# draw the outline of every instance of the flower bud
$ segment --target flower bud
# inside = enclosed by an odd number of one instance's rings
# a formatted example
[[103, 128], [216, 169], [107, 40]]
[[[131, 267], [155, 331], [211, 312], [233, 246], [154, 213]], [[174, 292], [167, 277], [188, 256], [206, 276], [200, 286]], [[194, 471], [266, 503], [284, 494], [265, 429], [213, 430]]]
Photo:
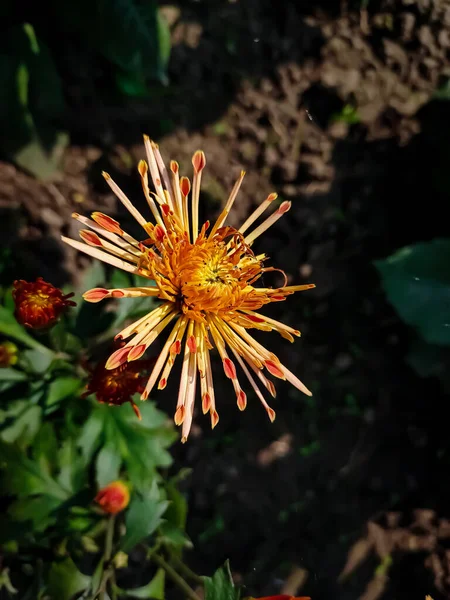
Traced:
[[124, 510], [129, 505], [130, 495], [128, 487], [123, 481], [116, 481], [109, 484], [100, 490], [95, 497], [95, 501], [102, 509], [105, 513], [112, 514], [116, 514]]
[[0, 368], [4, 368], [9, 367], [13, 365], [17, 362], [17, 356], [18, 348], [14, 343], [7, 341], [0, 343]]
[[41, 329], [53, 326], [58, 320], [63, 311], [68, 307], [77, 305], [68, 299], [75, 295], [72, 293], [64, 295], [62, 291], [51, 284], [44, 281], [40, 276], [35, 282], [27, 282], [23, 280], [16, 280], [13, 285], [13, 290], [12, 294], [15, 305], [15, 317], [18, 322], [27, 327], [35, 329]]

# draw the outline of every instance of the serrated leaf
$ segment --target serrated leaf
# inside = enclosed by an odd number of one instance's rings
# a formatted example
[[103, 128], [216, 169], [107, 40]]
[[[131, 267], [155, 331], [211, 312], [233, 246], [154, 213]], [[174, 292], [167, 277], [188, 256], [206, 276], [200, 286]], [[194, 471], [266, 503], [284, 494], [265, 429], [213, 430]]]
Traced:
[[4, 489], [8, 489], [8, 493], [15, 494], [19, 497], [25, 497], [30, 495], [47, 494], [64, 501], [68, 498], [68, 492], [42, 470], [36, 462], [27, 457], [23, 451], [17, 446], [0, 442], [0, 464], [2, 468], [2, 482]]
[[53, 563], [50, 569], [48, 582], [47, 593], [52, 600], [71, 600], [75, 595], [87, 589], [91, 583], [91, 578], [81, 573], [72, 560], [68, 557], [62, 561]]
[[171, 465], [172, 459], [166, 448], [170, 446], [177, 437], [172, 425], [165, 414], [157, 410], [151, 402], [145, 402], [140, 405], [142, 421], [138, 420], [128, 404], [118, 407], [110, 407], [98, 404], [93, 411], [103, 418], [101, 445], [115, 445], [134, 487], [145, 489], [153, 481], [158, 467], [166, 467]]
[[232, 579], [232, 578], [228, 560], [224, 565], [217, 570], [212, 577], [204, 577], [205, 595], [205, 600], [239, 600], [240, 594], [239, 588], [236, 588]]
[[135, 493], [127, 511], [125, 520], [126, 532], [120, 543], [121, 550], [128, 553], [139, 543], [147, 538], [155, 532], [168, 505], [167, 501], [160, 500], [159, 491], [155, 482], [153, 486], [145, 492], [141, 493]]
[[118, 588], [117, 590], [121, 596], [129, 598], [147, 599], [160, 600], [164, 600], [165, 594], [164, 595], [165, 585], [165, 571], [160, 567], [152, 579], [147, 585], [138, 588], [125, 590]]
[[450, 239], [436, 239], [430, 242], [421, 243], [403, 248], [385, 260], [376, 261], [375, 264], [381, 276], [384, 288], [388, 298], [402, 319], [417, 331], [420, 336], [428, 343], [446, 346], [450, 346], [450, 270], [448, 266], [450, 262]]

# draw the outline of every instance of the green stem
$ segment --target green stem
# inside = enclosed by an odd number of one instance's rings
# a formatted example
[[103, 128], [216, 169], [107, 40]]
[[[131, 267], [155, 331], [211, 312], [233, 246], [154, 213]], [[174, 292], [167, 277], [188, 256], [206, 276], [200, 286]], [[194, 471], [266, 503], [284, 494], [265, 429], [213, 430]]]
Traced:
[[190, 600], [200, 600], [200, 598], [184, 579], [178, 574], [172, 566], [165, 561], [162, 557], [155, 553], [151, 555], [151, 559], [157, 564], [164, 569], [167, 574], [172, 580], [184, 593]]
[[203, 585], [203, 578], [194, 572], [175, 554], [170, 554], [171, 561], [179, 571], [183, 573], [186, 577], [199, 584]]

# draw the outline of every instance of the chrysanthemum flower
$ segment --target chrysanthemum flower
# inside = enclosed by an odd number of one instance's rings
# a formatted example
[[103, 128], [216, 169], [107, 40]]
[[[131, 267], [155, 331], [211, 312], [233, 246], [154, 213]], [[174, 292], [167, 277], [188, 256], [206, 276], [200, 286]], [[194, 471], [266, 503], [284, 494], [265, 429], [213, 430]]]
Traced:
[[27, 327], [35, 329], [49, 328], [56, 323], [64, 310], [71, 306], [76, 306], [75, 302], [69, 300], [74, 294], [72, 293], [64, 295], [62, 291], [51, 284], [44, 281], [41, 276], [34, 282], [27, 282], [23, 280], [18, 280], [14, 281], [12, 294], [15, 305], [15, 317], [18, 322]]
[[99, 402], [111, 405], [120, 406], [127, 402], [129, 402], [140, 420], [141, 416], [139, 409], [133, 400], [133, 396], [137, 393], [143, 393], [149, 370], [155, 363], [154, 359], [132, 362], [126, 362], [114, 369], [105, 369], [106, 361], [102, 361], [92, 370], [84, 396], [94, 394]]
[[[158, 307], [119, 333], [115, 339], [128, 340], [126, 345], [113, 353], [106, 364], [106, 369], [115, 369], [140, 358], [160, 334], [170, 325], [169, 334], [146, 385], [141, 399], [146, 400], [155, 385], [160, 389], [165, 388], [177, 355], [182, 354], [182, 371], [174, 423], [182, 426], [182, 441], [186, 441], [191, 426], [197, 379], [200, 383], [203, 413], [210, 413], [212, 428], [218, 423], [211, 365], [211, 349], [216, 348], [222, 361], [224, 371], [234, 387], [239, 409], [245, 410], [247, 398], [239, 382], [236, 366], [240, 366], [273, 422], [276, 413], [267, 403], [258, 385], [257, 380], [275, 397], [275, 387], [266, 372], [280, 379], [287, 380], [307, 395], [312, 394], [296, 376], [250, 334], [249, 330], [276, 331], [291, 342], [301, 332], [258, 312], [265, 304], [282, 301], [295, 292], [313, 288], [312, 284], [291, 286], [285, 285], [275, 288], [254, 286], [264, 273], [278, 269], [265, 266], [266, 254], [255, 255], [251, 247], [255, 240], [289, 210], [291, 203], [284, 200], [272, 214], [251, 230], [251, 226], [270, 207], [277, 197], [273, 192], [238, 229], [225, 225], [227, 217], [236, 198], [245, 173], [241, 173], [222, 212], [212, 227], [208, 221], [200, 227], [198, 211], [201, 179], [206, 160], [203, 151], [196, 151], [192, 159], [193, 173], [192, 189], [188, 177], [179, 177], [179, 165], [174, 161], [166, 168], [157, 145], [144, 135], [148, 163], [140, 161], [138, 168], [145, 196], [154, 221], [150, 222], [132, 203], [107, 173], [103, 173], [108, 185], [141, 226], [144, 234], [140, 241], [127, 233], [116, 220], [100, 212], [93, 212], [92, 219], [76, 214], [72, 215], [86, 227], [80, 233], [83, 242], [62, 238], [71, 246], [95, 258], [151, 281], [148, 286], [120, 289], [95, 288], [83, 294], [86, 301], [95, 302], [108, 298], [139, 297], [159, 298], [163, 301]], [[149, 171], [153, 182], [155, 193], [149, 190]]]
[[103, 511], [109, 514], [116, 514], [124, 510], [128, 506], [130, 499], [130, 494], [128, 486], [123, 481], [114, 481], [98, 491], [94, 501], [101, 507]]
[[0, 344], [0, 368], [4, 368], [9, 367], [17, 363], [18, 358], [17, 354], [18, 350], [17, 346], [13, 343], [9, 341], [5, 341]]

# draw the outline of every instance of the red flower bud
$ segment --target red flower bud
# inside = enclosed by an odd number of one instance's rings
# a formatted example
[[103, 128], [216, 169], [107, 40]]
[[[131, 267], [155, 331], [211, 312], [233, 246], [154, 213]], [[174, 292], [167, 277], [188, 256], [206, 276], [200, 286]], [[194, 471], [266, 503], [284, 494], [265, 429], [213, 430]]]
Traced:
[[95, 497], [95, 501], [102, 509], [105, 513], [112, 514], [116, 514], [124, 510], [128, 506], [130, 498], [129, 490], [126, 484], [121, 481], [116, 481], [109, 484], [100, 490]]
[[62, 291], [39, 277], [35, 282], [27, 282], [23, 280], [16, 280], [13, 285], [13, 290], [12, 294], [15, 305], [15, 317], [19, 323], [33, 329], [39, 329], [51, 327], [57, 322], [61, 314], [67, 307], [77, 305], [68, 299], [75, 295], [72, 293], [64, 295]]
[[84, 395], [95, 394], [98, 401], [106, 404], [119, 406], [127, 402], [130, 402], [134, 411], [140, 420], [141, 417], [139, 409], [132, 399], [134, 394], [143, 392], [148, 375], [148, 371], [153, 367], [155, 360], [151, 359], [132, 362], [125, 362], [116, 368], [107, 370], [105, 367], [106, 361], [99, 363], [92, 372]]

